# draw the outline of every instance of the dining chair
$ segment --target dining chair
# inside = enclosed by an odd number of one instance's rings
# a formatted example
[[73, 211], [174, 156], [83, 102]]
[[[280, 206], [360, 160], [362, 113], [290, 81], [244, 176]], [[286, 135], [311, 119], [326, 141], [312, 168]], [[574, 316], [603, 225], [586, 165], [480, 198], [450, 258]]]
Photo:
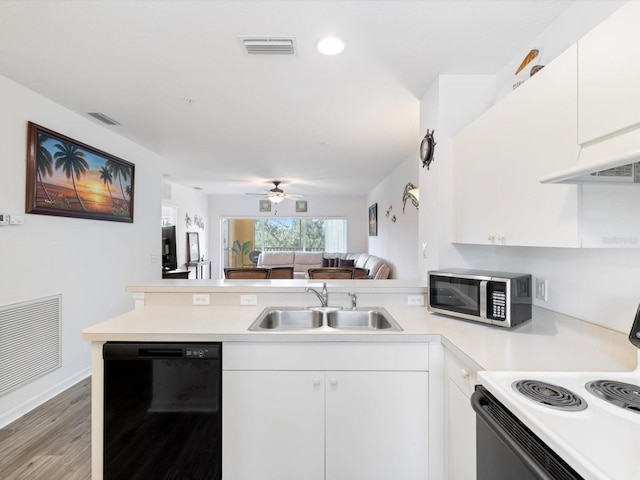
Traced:
[[273, 267], [269, 270], [271, 270], [270, 279], [294, 279], [294, 271], [293, 267]]
[[225, 279], [270, 279], [271, 270], [267, 268], [238, 267], [238, 268], [224, 268]]
[[327, 267], [323, 267], [321, 268], [312, 268], [308, 269], [308, 275], [309, 279], [354, 279], [354, 268]]

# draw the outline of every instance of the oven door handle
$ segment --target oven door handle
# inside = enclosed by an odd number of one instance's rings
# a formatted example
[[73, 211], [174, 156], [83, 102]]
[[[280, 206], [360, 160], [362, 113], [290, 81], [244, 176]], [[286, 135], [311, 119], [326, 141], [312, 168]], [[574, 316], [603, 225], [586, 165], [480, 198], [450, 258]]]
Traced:
[[[555, 479], [546, 472], [532, 459], [531, 455], [505, 428], [503, 423], [488, 412], [487, 406], [492, 403], [502, 406], [491, 397], [484, 393], [482, 387], [478, 386], [476, 390], [472, 395], [471, 400], [472, 407], [478, 416], [505, 445], [524, 463], [531, 473], [533, 478], [537, 480], [553, 480]], [[531, 438], [533, 444], [540, 444], [540, 441], [532, 433], [516, 424], [519, 431], [520, 435]], [[507, 411], [507, 414], [517, 420], [513, 414]]]

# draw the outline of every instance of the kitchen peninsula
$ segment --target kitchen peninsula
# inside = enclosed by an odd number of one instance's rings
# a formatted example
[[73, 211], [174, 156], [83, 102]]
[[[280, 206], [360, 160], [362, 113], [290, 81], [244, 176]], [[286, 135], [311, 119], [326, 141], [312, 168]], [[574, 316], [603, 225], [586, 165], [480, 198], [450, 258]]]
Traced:
[[[622, 334], [536, 307], [531, 320], [511, 330], [502, 329], [431, 314], [423, 307], [407, 306], [408, 302], [426, 294], [426, 285], [419, 281], [377, 280], [328, 282], [329, 306], [351, 308], [351, 294], [356, 294], [358, 307], [384, 307], [404, 329], [396, 332], [317, 329], [280, 332], [252, 332], [247, 329], [266, 306], [320, 306], [316, 296], [305, 291], [306, 287], [321, 288], [321, 282], [301, 280], [248, 281], [164, 281], [158, 284], [126, 287], [137, 303], [135, 310], [83, 330], [83, 338], [92, 342], [92, 467], [94, 480], [102, 480], [103, 442], [103, 346], [105, 342], [223, 342], [223, 468], [225, 480], [252, 478], [251, 468], [261, 469], [264, 478], [310, 478], [390, 478], [389, 471], [402, 472], [402, 478], [453, 478], [452, 467], [469, 441], [453, 421], [469, 413], [456, 411], [454, 385], [465, 395], [470, 395], [479, 370], [564, 371], [628, 371], [636, 367], [637, 353]], [[238, 422], [238, 418], [250, 418], [255, 423], [268, 422], [271, 414], [276, 416], [278, 429]], [[292, 387], [299, 377], [308, 377], [309, 391], [305, 393]], [[314, 403], [313, 409], [289, 408], [289, 401], [298, 406]], [[467, 468], [475, 470], [475, 458], [466, 458]], [[287, 463], [278, 462], [278, 455], [286, 454]], [[390, 429], [381, 437], [377, 427]], [[452, 439], [463, 441], [452, 449]], [[363, 423], [349, 423], [353, 417]], [[322, 418], [310, 417], [321, 411]], [[305, 425], [304, 433], [294, 430]]]

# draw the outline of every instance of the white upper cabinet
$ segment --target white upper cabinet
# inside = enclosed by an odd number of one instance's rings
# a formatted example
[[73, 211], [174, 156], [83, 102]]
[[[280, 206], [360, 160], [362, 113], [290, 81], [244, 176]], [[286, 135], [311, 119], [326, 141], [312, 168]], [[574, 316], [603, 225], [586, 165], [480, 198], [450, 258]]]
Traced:
[[583, 144], [634, 126], [640, 126], [640, 30], [640, 2], [630, 1], [605, 21], [585, 36], [578, 42], [579, 128], [579, 143]]
[[578, 156], [577, 133], [577, 49], [574, 45], [458, 134], [453, 141], [456, 223], [454, 242], [465, 243], [535, 246], [579, 247], [578, 197], [575, 185], [543, 185], [538, 181], [541, 176], [551, 171], [575, 165]]

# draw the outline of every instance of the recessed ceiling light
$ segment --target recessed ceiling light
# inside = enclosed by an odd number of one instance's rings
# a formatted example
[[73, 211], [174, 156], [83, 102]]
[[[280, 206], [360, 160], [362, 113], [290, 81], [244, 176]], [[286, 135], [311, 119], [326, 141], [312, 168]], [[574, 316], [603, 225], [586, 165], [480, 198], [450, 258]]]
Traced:
[[345, 45], [343, 41], [339, 38], [334, 36], [324, 37], [317, 45], [317, 48], [319, 52], [325, 55], [337, 55], [341, 53], [344, 49]]

